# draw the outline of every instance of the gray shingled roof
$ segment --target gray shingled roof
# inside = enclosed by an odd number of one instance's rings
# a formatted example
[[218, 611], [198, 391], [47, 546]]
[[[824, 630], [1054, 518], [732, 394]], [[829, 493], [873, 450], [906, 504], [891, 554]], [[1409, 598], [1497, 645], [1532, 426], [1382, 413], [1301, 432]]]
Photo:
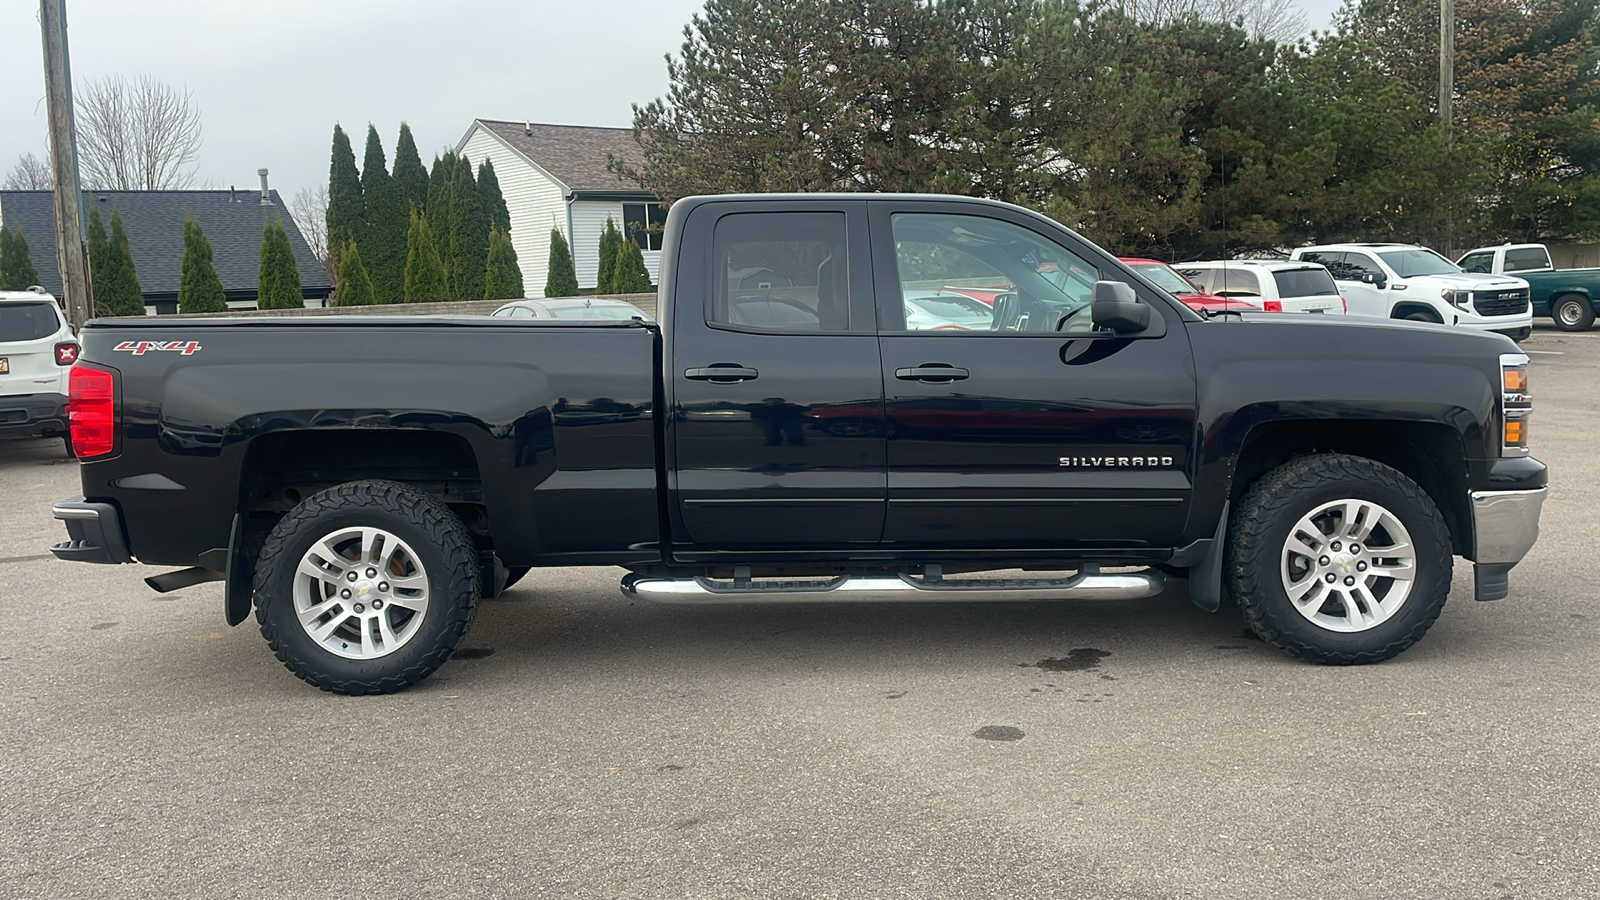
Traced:
[[[108, 230], [113, 206], [121, 213], [142, 291], [149, 302], [177, 297], [183, 252], [182, 225], [186, 214], [192, 214], [200, 223], [213, 248], [214, 264], [229, 298], [252, 298], [257, 294], [262, 230], [268, 217], [281, 219], [294, 251], [304, 297], [325, 297], [332, 287], [275, 189], [270, 194], [272, 205], [261, 205], [259, 190], [210, 190], [206, 191], [85, 191], [86, 204], [97, 205]], [[0, 191], [0, 221], [7, 227], [20, 227], [28, 243], [31, 257], [45, 289], [61, 297], [61, 283], [55, 250], [53, 205], [50, 191]]]
[[639, 185], [624, 180], [607, 169], [608, 153], [636, 167], [642, 164], [642, 155], [631, 129], [557, 125], [476, 119], [476, 121], [565, 185], [570, 191], [640, 191]]

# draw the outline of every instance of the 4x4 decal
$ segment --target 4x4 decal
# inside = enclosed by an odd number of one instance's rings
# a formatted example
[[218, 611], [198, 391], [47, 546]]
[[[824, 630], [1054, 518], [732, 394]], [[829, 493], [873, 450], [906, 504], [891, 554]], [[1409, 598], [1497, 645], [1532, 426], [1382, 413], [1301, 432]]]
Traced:
[[200, 344], [196, 341], [125, 341], [118, 344], [112, 349], [116, 351], [130, 352], [136, 356], [140, 356], [149, 351], [175, 351], [184, 356], [192, 355], [202, 349]]

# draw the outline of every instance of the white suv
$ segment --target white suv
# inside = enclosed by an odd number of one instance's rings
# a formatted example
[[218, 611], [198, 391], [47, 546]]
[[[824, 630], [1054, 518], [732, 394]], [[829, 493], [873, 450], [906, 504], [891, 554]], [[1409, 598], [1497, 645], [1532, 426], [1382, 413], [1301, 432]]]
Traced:
[[67, 414], [68, 372], [78, 353], [78, 344], [55, 298], [40, 289], [20, 292], [10, 291], [0, 292], [0, 438], [60, 436], [70, 444]]
[[1466, 274], [1458, 266], [1431, 250], [1415, 245], [1392, 243], [1353, 243], [1296, 248], [1290, 258], [1322, 264], [1329, 269], [1348, 305], [1348, 314], [1432, 322], [1503, 333], [1519, 341], [1531, 334], [1532, 320], [1528, 282], [1513, 277]]
[[1249, 300], [1268, 312], [1303, 312], [1341, 315], [1346, 312], [1345, 302], [1327, 268], [1313, 263], [1277, 260], [1227, 260], [1176, 264], [1174, 268], [1208, 294]]

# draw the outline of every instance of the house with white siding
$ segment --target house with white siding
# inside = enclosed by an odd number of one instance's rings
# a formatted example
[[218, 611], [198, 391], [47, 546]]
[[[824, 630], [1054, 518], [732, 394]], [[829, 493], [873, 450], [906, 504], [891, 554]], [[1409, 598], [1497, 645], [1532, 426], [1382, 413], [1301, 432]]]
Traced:
[[476, 119], [454, 150], [474, 162], [491, 159], [510, 214], [512, 239], [529, 297], [542, 297], [547, 274], [551, 228], [561, 229], [572, 249], [580, 289], [593, 290], [597, 282], [599, 240], [608, 216], [640, 245], [653, 284], [658, 278], [661, 241], [660, 225], [666, 216], [653, 194], [623, 180], [607, 168], [608, 155], [638, 166], [641, 154], [630, 129], [557, 125]]

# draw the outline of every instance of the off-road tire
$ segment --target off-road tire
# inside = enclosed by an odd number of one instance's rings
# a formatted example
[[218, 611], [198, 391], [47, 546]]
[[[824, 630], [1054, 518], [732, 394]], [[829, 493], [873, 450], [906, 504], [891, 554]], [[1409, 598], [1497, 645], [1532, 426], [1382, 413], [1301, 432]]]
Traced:
[[[1425, 491], [1399, 471], [1365, 458], [1340, 454], [1317, 454], [1290, 461], [1267, 473], [1246, 491], [1232, 514], [1224, 560], [1224, 586], [1253, 632], [1265, 642], [1301, 659], [1328, 665], [1368, 664], [1392, 658], [1419, 640], [1440, 614], [1451, 585], [1453, 561], [1449, 531], [1437, 507]], [[1392, 617], [1365, 631], [1344, 633], [1319, 627], [1295, 609], [1279, 575], [1284, 544], [1296, 522], [1321, 504], [1346, 497], [1378, 503], [1394, 514], [1409, 533], [1416, 553], [1416, 574], [1410, 593]]]
[[[281, 519], [267, 537], [257, 562], [253, 586], [256, 615], [262, 635], [275, 655], [294, 675], [323, 690], [350, 695], [393, 693], [420, 682], [448, 660], [470, 625], [481, 593], [478, 553], [470, 533], [457, 515], [443, 502], [394, 481], [370, 480], [343, 484], [308, 497]], [[362, 660], [342, 658], [319, 646], [299, 623], [294, 609], [293, 579], [303, 556], [317, 540], [340, 527], [374, 526], [393, 533], [415, 550], [427, 571], [430, 603], [415, 637], [384, 657]]]
[[[1576, 332], [1588, 331], [1593, 325], [1595, 320], [1595, 312], [1589, 301], [1580, 295], [1568, 294], [1556, 298], [1552, 303], [1550, 314], [1557, 327], [1563, 331]], [[1563, 308], [1572, 307], [1570, 311]]]

